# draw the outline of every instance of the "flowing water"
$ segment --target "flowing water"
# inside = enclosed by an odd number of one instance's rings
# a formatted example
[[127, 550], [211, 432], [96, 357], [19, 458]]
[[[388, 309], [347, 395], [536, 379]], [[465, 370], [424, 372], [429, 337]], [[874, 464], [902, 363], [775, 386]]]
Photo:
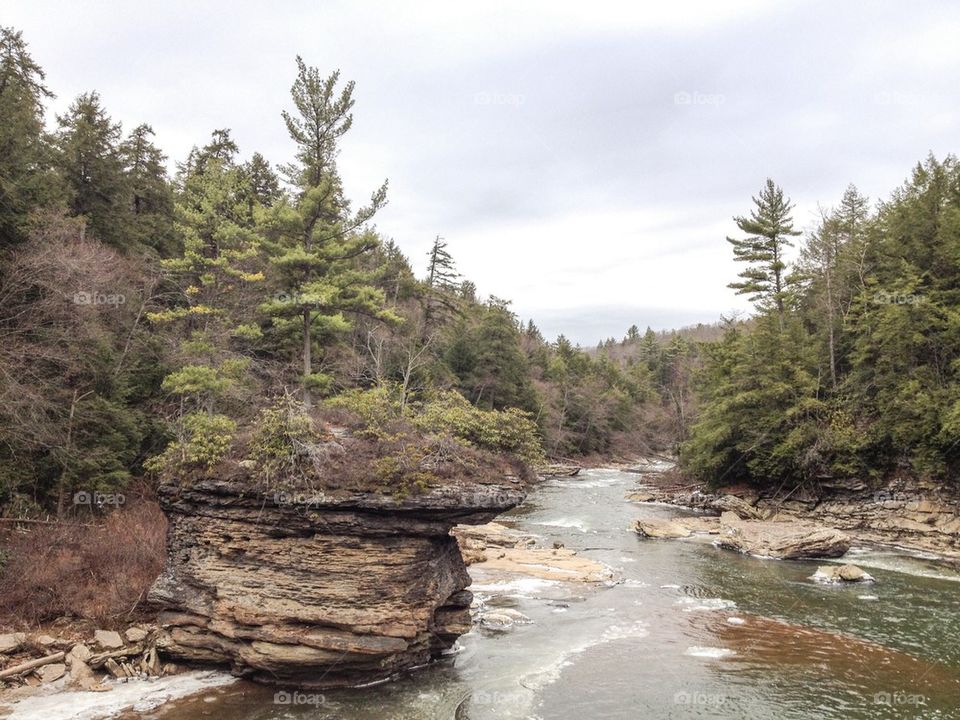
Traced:
[[485, 605], [514, 608], [533, 620], [498, 633], [476, 628], [460, 640], [458, 653], [389, 683], [349, 691], [285, 693], [241, 683], [186, 700], [153, 716], [168, 720], [214, 717], [230, 720], [276, 720], [280, 718], [478, 720], [509, 718], [589, 720], [596, 718], [960, 718], [960, 575], [930, 558], [879, 548], [854, 548], [847, 559], [867, 569], [878, 581], [873, 585], [825, 586], [808, 580], [818, 563], [760, 560], [721, 550], [701, 541], [645, 541], [630, 529], [639, 516], [670, 517], [686, 513], [678, 508], [626, 502], [623, 495], [637, 486], [638, 476], [612, 470], [592, 470], [575, 477], [550, 481], [533, 489], [525, 504], [501, 519], [505, 524], [539, 535], [547, 548], [555, 541], [617, 569], [623, 581], [603, 587], [533, 580], [477, 583], [472, 590]]

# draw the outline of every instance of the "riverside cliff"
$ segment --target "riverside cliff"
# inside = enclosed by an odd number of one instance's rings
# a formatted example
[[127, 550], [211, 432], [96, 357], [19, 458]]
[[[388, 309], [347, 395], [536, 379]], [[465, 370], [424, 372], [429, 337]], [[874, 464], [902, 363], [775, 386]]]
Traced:
[[184, 662], [228, 667], [235, 675], [283, 686], [319, 689], [374, 682], [443, 654], [470, 625], [470, 581], [456, 541], [449, 533], [454, 524], [482, 524], [520, 503], [525, 495], [520, 481], [507, 477], [494, 481], [460, 477], [404, 495], [354, 489], [315, 491], [305, 487], [268, 492], [242, 473], [235, 477], [199, 479], [184, 487], [169, 482], [160, 488], [160, 501], [169, 519], [168, 563], [149, 593], [149, 601], [160, 610], [158, 651]]

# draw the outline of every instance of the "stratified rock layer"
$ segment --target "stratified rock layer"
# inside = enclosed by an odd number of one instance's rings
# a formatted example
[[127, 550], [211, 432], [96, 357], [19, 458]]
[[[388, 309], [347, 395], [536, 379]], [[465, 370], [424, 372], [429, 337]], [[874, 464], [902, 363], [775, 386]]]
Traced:
[[163, 610], [158, 618], [164, 630], [157, 647], [165, 654], [187, 662], [228, 666], [235, 675], [280, 685], [318, 689], [377, 681], [405, 668], [422, 664], [450, 647], [471, 626], [469, 580], [457, 543], [448, 531], [458, 523], [484, 523], [523, 500], [520, 484], [506, 479], [498, 484], [450, 483], [403, 497], [361, 491], [263, 493], [244, 479], [234, 481], [202, 480], [182, 489], [170, 484], [161, 488], [161, 503], [170, 519], [167, 566], [150, 591], [149, 600]]
[[850, 548], [850, 537], [838, 530], [800, 523], [795, 521], [787, 522], [753, 521], [741, 520], [733, 511], [726, 511], [721, 516], [720, 523], [721, 527], [716, 545], [757, 556], [785, 559], [826, 558], [842, 557]]

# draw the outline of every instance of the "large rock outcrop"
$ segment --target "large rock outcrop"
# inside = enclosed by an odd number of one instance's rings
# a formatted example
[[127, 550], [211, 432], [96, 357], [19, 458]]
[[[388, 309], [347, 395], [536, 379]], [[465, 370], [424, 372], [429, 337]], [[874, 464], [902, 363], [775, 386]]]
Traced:
[[716, 542], [718, 546], [757, 556], [782, 559], [833, 558], [841, 557], [850, 549], [850, 537], [838, 530], [791, 521], [781, 522], [741, 520], [733, 511], [727, 511], [721, 515], [719, 536]]
[[652, 475], [646, 475], [648, 485], [637, 494], [645, 501], [653, 501], [716, 512], [734, 511], [741, 519], [799, 520], [811, 524], [840, 530], [862, 542], [891, 543], [936, 553], [958, 561], [960, 557], [960, 489], [952, 485], [906, 478], [892, 479], [880, 487], [853, 480], [822, 481], [814, 488], [791, 492], [783, 498], [761, 494], [757, 490], [744, 487], [728, 488], [720, 496], [699, 485], [683, 485], [660, 482]]
[[301, 688], [325, 688], [382, 680], [397, 671], [424, 663], [451, 647], [458, 636], [471, 628], [469, 580], [456, 540], [448, 533], [456, 523], [484, 523], [523, 500], [522, 485], [507, 478], [492, 484], [456, 480], [402, 496], [360, 490], [263, 492], [245, 478], [196, 480], [184, 487], [168, 484], [161, 487], [161, 503], [169, 519], [167, 566], [148, 594], [150, 602], [160, 608], [159, 622], [163, 629], [157, 648], [163, 653], [186, 662], [227, 666], [234, 674], [265, 682]]

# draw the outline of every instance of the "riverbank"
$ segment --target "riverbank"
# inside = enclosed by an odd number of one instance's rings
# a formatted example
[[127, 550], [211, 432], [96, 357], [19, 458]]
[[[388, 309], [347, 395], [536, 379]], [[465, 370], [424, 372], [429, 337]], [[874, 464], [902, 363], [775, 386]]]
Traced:
[[[302, 709], [318, 720], [365, 720], [370, 717], [577, 720], [584, 717], [669, 717], [684, 720], [712, 716], [791, 720], [819, 717], [841, 720], [903, 717], [895, 703], [912, 702], [939, 718], [956, 706], [960, 653], [952, 640], [958, 630], [954, 598], [960, 575], [909, 554], [855, 546], [849, 553], [877, 579], [873, 585], [825, 584], [812, 579], [821, 562], [773, 562], [715, 548], [711, 542], [642, 540], [632, 528], [637, 520], [683, 521], [707, 517], [704, 512], [654, 502], [634, 503], [624, 498], [637, 485], [638, 473], [586, 469], [575, 476], [554, 478], [532, 486], [525, 502], [488, 525], [454, 528], [471, 577], [471, 621], [452, 649], [433, 663], [380, 684], [359, 688], [281, 691], [220, 675], [226, 683], [138, 714], [150, 720], [281, 720]], [[90, 702], [153, 685], [129, 681], [106, 693], [85, 693]], [[32, 714], [34, 705], [24, 703], [16, 720], [50, 720], [51, 716]], [[570, 573], [570, 562], [597, 570], [602, 576]]]
[[636, 487], [626, 494], [632, 502], [673, 505], [719, 516], [722, 512], [734, 512], [742, 519], [800, 523], [844, 532], [855, 542], [902, 548], [930, 554], [960, 568], [960, 493], [952, 493], [934, 484], [896, 478], [875, 489], [862, 484], [822, 484], [815, 489], [803, 489], [790, 493], [770, 493], [743, 486], [732, 486], [713, 491], [702, 483], [692, 482], [679, 475], [670, 467], [637, 464], [628, 469], [637, 476]]

